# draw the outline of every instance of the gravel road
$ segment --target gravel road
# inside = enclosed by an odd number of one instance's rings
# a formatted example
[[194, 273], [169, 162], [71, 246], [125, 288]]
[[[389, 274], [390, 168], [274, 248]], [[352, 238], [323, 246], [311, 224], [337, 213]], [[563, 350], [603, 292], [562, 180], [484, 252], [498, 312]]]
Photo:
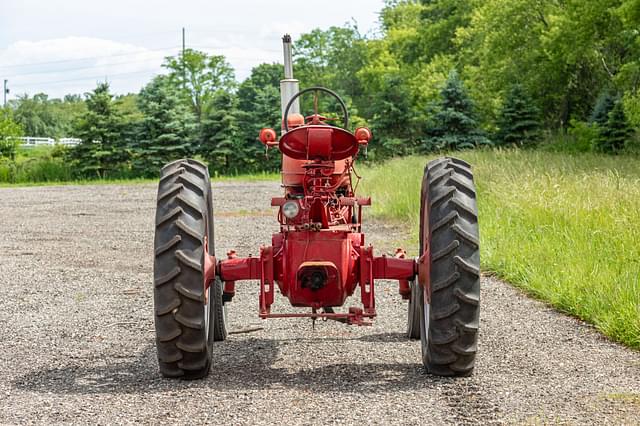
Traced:
[[[237, 283], [238, 294], [229, 309], [230, 329], [261, 324], [265, 329], [247, 334], [235, 334], [215, 348], [213, 372], [205, 381], [186, 382], [163, 379], [158, 374], [153, 331], [152, 285], [154, 185], [128, 186], [79, 186], [0, 189], [0, 424], [118, 423], [169, 424], [314, 424], [329, 423], [412, 424], [563, 423], [574, 424], [640, 424], [640, 354], [608, 341], [588, 326], [529, 299], [511, 287], [492, 278], [483, 278], [480, 347], [475, 375], [464, 379], [442, 379], [425, 374], [420, 364], [420, 344], [405, 339], [406, 307], [392, 282], [381, 282], [377, 293], [379, 314], [374, 326], [358, 328], [331, 322], [318, 322], [314, 331], [309, 320], [294, 319], [259, 321], [256, 282]], [[268, 200], [280, 191], [276, 183], [223, 183], [214, 185], [217, 255], [235, 247], [240, 255], [255, 254], [277, 228]], [[365, 230], [379, 252], [389, 251], [407, 237], [403, 230], [373, 222]], [[290, 310], [283, 298], [276, 299], [275, 310]]]

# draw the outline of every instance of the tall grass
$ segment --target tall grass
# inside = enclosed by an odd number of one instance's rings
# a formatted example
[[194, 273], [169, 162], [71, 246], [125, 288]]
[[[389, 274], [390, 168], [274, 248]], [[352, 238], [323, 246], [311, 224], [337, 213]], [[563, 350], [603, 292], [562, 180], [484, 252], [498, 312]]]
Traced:
[[0, 158], [0, 184], [19, 184], [39, 182], [42, 183], [68, 181], [72, 179], [73, 175], [71, 167], [64, 159], [64, 148], [58, 147], [53, 148], [49, 147], [36, 147], [27, 149], [19, 149], [15, 159], [11, 160], [7, 158]]
[[[571, 155], [536, 151], [496, 150], [458, 153], [454, 154], [474, 165], [479, 200], [482, 267], [563, 311], [590, 322], [609, 337], [640, 350], [640, 159], [630, 157], [615, 157], [590, 154]], [[373, 214], [378, 217], [405, 222], [417, 236], [420, 183], [427, 158], [412, 157], [390, 161], [386, 164], [364, 170], [363, 189], [373, 197]]]

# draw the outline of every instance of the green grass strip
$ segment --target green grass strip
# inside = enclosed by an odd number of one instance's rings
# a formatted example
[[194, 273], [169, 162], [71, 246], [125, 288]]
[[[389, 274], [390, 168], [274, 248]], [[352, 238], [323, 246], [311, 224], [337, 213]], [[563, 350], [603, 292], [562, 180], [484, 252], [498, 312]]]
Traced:
[[[128, 185], [151, 184], [157, 183], [159, 179], [140, 179], [93, 179], [65, 181], [33, 182], [26, 182], [12, 183], [0, 182], [0, 188], [7, 187], [28, 187], [51, 186], [86, 185]], [[228, 175], [212, 177], [212, 182], [228, 182], [239, 181], [245, 182], [276, 181], [281, 177], [278, 173], [265, 173], [246, 174], [240, 175]]]
[[[563, 311], [592, 323], [606, 335], [633, 348], [640, 349], [640, 162], [638, 158], [604, 156], [591, 154], [574, 155], [520, 150], [489, 150], [454, 154], [473, 164], [479, 199], [482, 267]], [[412, 229], [416, 239], [409, 248], [417, 247], [417, 237], [420, 185], [424, 167], [430, 157], [410, 157], [363, 170], [362, 189], [373, 197], [373, 213], [376, 217], [402, 222]]]

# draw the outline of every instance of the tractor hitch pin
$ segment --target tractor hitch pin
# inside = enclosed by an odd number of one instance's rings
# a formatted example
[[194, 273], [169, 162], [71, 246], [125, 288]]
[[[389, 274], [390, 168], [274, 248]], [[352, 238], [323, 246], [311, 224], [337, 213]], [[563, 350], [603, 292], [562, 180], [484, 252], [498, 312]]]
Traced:
[[312, 308], [312, 313], [314, 316], [312, 316], [312, 331], [314, 331], [315, 332], [316, 316], [315, 317], [316, 313], [317, 313], [316, 308]]

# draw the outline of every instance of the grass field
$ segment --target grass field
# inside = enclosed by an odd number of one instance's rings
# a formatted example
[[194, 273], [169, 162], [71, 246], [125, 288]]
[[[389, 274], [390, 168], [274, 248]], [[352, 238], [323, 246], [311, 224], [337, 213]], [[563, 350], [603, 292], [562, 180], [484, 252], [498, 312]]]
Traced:
[[[466, 152], [456, 155], [473, 164], [479, 196], [482, 267], [563, 311], [590, 322], [609, 337], [640, 350], [640, 159], [592, 155], [573, 155], [526, 151], [507, 150]], [[363, 171], [363, 190], [373, 196], [373, 214], [381, 218], [403, 222], [412, 227], [417, 236], [420, 183], [427, 158], [413, 157], [395, 160]], [[417, 238], [408, 245], [417, 248]]]

